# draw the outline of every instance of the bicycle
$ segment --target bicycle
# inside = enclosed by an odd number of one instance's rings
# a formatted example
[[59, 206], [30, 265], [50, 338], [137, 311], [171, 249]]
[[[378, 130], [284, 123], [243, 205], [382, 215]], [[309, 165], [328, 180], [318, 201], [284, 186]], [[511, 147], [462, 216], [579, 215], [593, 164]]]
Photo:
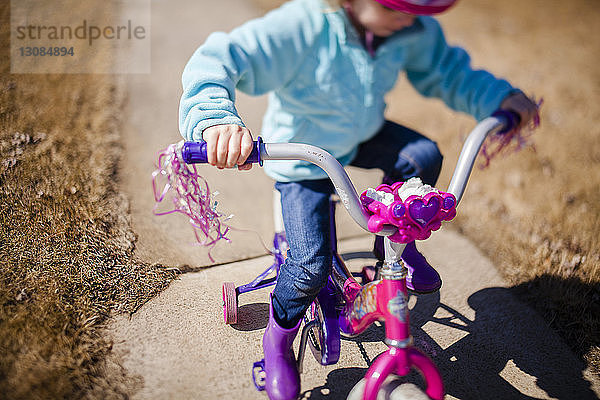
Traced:
[[[247, 162], [262, 164], [263, 160], [280, 160], [299, 159], [314, 163], [325, 171], [333, 183], [339, 199], [356, 223], [367, 231], [384, 237], [384, 263], [362, 269], [362, 285], [348, 269], [337, 250], [334, 213], [336, 201], [331, 202], [331, 234], [334, 253], [332, 261], [333, 268], [326, 285], [306, 312], [297, 360], [300, 373], [308, 344], [316, 360], [323, 365], [335, 364], [339, 360], [341, 336], [357, 336], [378, 320], [385, 321], [385, 342], [389, 348], [375, 360], [366, 373], [363, 400], [374, 400], [387, 377], [392, 374], [406, 376], [412, 368], [420, 372], [425, 382], [425, 395], [434, 400], [442, 400], [445, 393], [440, 372], [429, 358], [413, 345], [409, 324], [408, 293], [406, 285], [407, 270], [400, 257], [407, 242], [426, 239], [445, 222], [453, 219], [479, 152], [488, 135], [507, 133], [519, 124], [517, 115], [504, 111], [499, 111], [478, 124], [469, 135], [463, 147], [447, 192], [435, 189], [423, 195], [414, 194], [402, 199], [400, 193], [410, 181], [379, 185], [375, 190], [370, 189], [358, 195], [350, 179], [338, 161], [325, 151], [314, 146], [302, 144], [263, 143], [259, 137]], [[223, 283], [224, 319], [226, 323], [235, 323], [237, 316], [237, 301], [240, 294], [275, 285], [279, 268], [284, 263], [287, 246], [284, 233], [276, 230], [273, 241], [274, 263], [248, 284], [237, 287], [231, 282]], [[186, 142], [181, 144], [179, 150], [181, 158], [188, 164], [207, 162], [205, 143]], [[257, 390], [263, 390], [264, 360], [253, 364], [252, 374]]]

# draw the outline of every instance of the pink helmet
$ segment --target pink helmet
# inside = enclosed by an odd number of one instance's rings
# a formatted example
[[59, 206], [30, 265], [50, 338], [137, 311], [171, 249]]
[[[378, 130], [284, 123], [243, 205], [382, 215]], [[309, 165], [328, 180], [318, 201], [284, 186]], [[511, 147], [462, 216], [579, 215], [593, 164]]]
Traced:
[[431, 15], [441, 13], [451, 7], [457, 0], [374, 0], [381, 4], [394, 10], [416, 15]]

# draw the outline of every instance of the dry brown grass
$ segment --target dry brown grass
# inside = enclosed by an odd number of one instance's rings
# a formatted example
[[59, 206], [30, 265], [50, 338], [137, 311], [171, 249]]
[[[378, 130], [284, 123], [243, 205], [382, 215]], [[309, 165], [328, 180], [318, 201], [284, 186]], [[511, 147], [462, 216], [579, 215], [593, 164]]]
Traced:
[[104, 324], [111, 311], [132, 312], [167, 286], [173, 276], [159, 267], [137, 263], [132, 258], [136, 238], [129, 225], [127, 203], [116, 191], [116, 170], [120, 153], [119, 140], [120, 106], [124, 99], [111, 75], [10, 75], [9, 55], [8, 2], [3, 2], [0, 8], [0, 219], [0, 391], [2, 398], [15, 399], [70, 398], [126, 398], [135, 387], [136, 379], [127, 375], [111, 353], [111, 344], [103, 337]]
[[[517, 86], [545, 100], [542, 115], [542, 126], [536, 134], [536, 152], [527, 151], [494, 161], [489, 169], [475, 172], [454, 225], [469, 237], [494, 260], [513, 287], [513, 291], [537, 310], [561, 335], [574, 351], [600, 372], [600, 251], [598, 245], [600, 237], [600, 143], [599, 138], [600, 104], [600, 8], [596, 2], [577, 0], [566, 2], [540, 0], [520, 1], [479, 0], [460, 3], [441, 18], [449, 41], [469, 49], [475, 66], [484, 67], [499, 76], [507, 77]], [[475, 124], [470, 118], [449, 111], [440, 102], [420, 98], [406, 82], [401, 82], [390, 95], [388, 117], [415, 128], [438, 141], [445, 156], [445, 168], [439, 186], [446, 187], [465, 135]], [[277, 0], [253, 0], [267, 10], [284, 2]]]

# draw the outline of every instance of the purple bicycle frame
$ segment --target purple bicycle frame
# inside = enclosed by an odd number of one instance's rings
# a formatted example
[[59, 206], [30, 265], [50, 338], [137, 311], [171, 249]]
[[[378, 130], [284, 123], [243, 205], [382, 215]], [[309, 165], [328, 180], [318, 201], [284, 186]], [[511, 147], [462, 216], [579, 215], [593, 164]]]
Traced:
[[[274, 260], [273, 264], [258, 276], [250, 283], [237, 287], [236, 291], [238, 295], [244, 293], [265, 288], [276, 284], [277, 277], [280, 266], [283, 264], [285, 257], [281, 250], [286, 240], [284, 233], [278, 232], [280, 233], [275, 233], [273, 241], [273, 252]], [[271, 273], [275, 273], [275, 277], [267, 278]]]

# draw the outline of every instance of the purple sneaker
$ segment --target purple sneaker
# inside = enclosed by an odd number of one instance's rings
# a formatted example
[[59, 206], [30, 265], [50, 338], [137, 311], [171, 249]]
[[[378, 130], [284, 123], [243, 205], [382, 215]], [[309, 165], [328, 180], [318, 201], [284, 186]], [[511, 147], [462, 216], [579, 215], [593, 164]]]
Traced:
[[[435, 292], [439, 290], [442, 284], [441, 278], [437, 271], [430, 265], [422, 254], [416, 248], [414, 241], [407, 244], [405, 249], [401, 257], [407, 267], [408, 271], [406, 282], [408, 289], [419, 294], [425, 294]], [[376, 236], [373, 253], [380, 261], [384, 261], [383, 240], [383, 236]]]

